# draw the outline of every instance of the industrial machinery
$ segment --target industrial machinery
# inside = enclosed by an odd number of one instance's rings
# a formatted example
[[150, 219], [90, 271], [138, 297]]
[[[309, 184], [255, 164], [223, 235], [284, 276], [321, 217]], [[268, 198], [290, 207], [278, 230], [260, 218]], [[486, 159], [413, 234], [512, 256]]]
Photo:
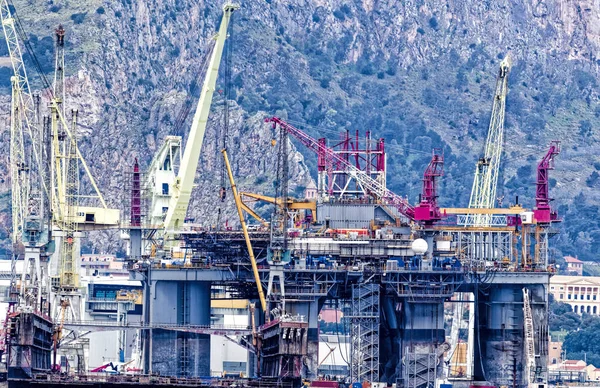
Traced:
[[222, 151], [228, 176], [230, 181], [232, 192], [236, 206], [240, 221], [240, 223], [248, 251], [253, 272], [255, 279], [262, 310], [268, 316], [267, 306], [261, 282], [253, 249], [245, 221], [245, 218], [242, 209], [242, 202], [236, 186], [232, 171], [229, 162], [226, 150], [224, 148]]
[[[61, 25], [56, 31], [56, 68], [53, 88], [44, 75], [18, 16], [14, 12], [14, 6], [7, 0], [0, 4], [2, 24], [14, 73], [11, 116], [11, 168], [13, 188], [16, 195], [13, 199], [13, 234], [14, 249], [11, 286], [11, 306], [6, 322], [6, 344], [9, 357], [9, 376], [29, 376], [36, 371], [50, 369], [50, 346], [57, 347], [61, 337], [62, 325], [56, 325], [53, 334], [51, 315], [58, 321], [64, 320], [66, 310], [71, 311], [71, 319], [79, 319], [78, 304], [72, 301], [79, 299], [78, 278], [78, 231], [119, 226], [118, 209], [108, 209], [92, 175], [77, 146], [76, 139], [77, 114], [73, 111], [71, 124], [66, 124], [64, 104], [64, 30]], [[50, 108], [50, 116], [41, 120], [40, 103], [41, 97], [32, 95], [19, 41], [23, 43], [39, 73]], [[85, 169], [85, 174], [101, 203], [102, 208], [78, 207], [79, 187], [79, 163]], [[15, 266], [20, 245], [24, 246], [25, 265], [18, 292], [16, 286]], [[34, 345], [33, 340], [38, 337], [45, 338], [43, 345]], [[56, 282], [51, 286], [49, 282], [51, 274]], [[50, 311], [50, 304], [57, 309]]]
[[357, 184], [362, 188], [362, 192], [365, 196], [369, 196], [393, 209], [398, 213], [398, 217], [402, 217], [406, 221], [410, 221], [414, 220], [414, 207], [408, 203], [406, 199], [392, 192], [385, 186], [385, 182], [380, 179], [378, 180], [371, 176], [368, 169], [362, 170], [354, 165], [327, 146], [325, 139], [315, 140], [302, 131], [277, 117], [272, 117], [265, 120], [274, 126], [278, 126], [287, 133], [295, 138], [308, 148], [316, 153], [318, 157], [319, 181], [325, 181], [329, 179], [330, 183], [324, 183], [320, 182], [318, 186], [322, 192], [324, 187], [331, 187], [327, 192], [333, 194], [332, 172], [334, 165], [345, 174], [353, 177]]
[[230, 19], [232, 14], [239, 6], [227, 3], [223, 8], [223, 16], [208, 65], [200, 98], [187, 139], [179, 170], [174, 182], [170, 187], [171, 192], [171, 198], [164, 221], [164, 229], [167, 234], [171, 234], [182, 227], [186, 216], [204, 138], [205, 131], [222, 55]]
[[[227, 4], [206, 65], [207, 73], [185, 149], [179, 137], [168, 137], [144, 177], [136, 159], [132, 174], [130, 224], [131, 279], [144, 281], [144, 322], [128, 325], [126, 307], [135, 297], [127, 293], [117, 295], [117, 323], [84, 322], [77, 318], [78, 281], [76, 271], [78, 232], [113, 223], [108, 209], [88, 215], [80, 205], [78, 164], [88, 170], [76, 144], [77, 114], [68, 125], [64, 117], [64, 29], [58, 28], [55, 82], [51, 94], [51, 114], [40, 131], [35, 118], [35, 97], [23, 102], [29, 91], [18, 51], [18, 43], [8, 42], [16, 72], [13, 84], [11, 170], [17, 180], [27, 186], [15, 195], [13, 231], [21, 236], [28, 267], [20, 281], [11, 281], [11, 295], [15, 296], [5, 332], [13, 376], [30, 377], [51, 367], [51, 348], [58, 350], [67, 330], [75, 342], [78, 330], [134, 328], [144, 332], [144, 369], [165, 376], [194, 379], [210, 374], [210, 334], [250, 336], [258, 365], [247, 369], [259, 371], [259, 384], [268, 383], [278, 386], [316, 378], [322, 359], [318, 354], [320, 309], [329, 300], [341, 301], [350, 334], [348, 367], [351, 383], [418, 388], [431, 387], [443, 374], [445, 354], [452, 349], [445, 339], [444, 303], [460, 292], [470, 297], [461, 299], [470, 304], [468, 378], [477, 383], [489, 381], [496, 385], [517, 386], [528, 382], [545, 383], [540, 367], [547, 362], [547, 317], [545, 309], [548, 278], [547, 241], [558, 218], [550, 206], [548, 173], [560, 148], [554, 143], [539, 165], [535, 208], [531, 212], [522, 207], [498, 208], [493, 207], [502, 140], [507, 61], [501, 66], [485, 155], [478, 166], [469, 208], [439, 208], [436, 182], [443, 174], [443, 154], [435, 150], [424, 174], [422, 194], [417, 206], [386, 188], [385, 141], [366, 135], [363, 146], [346, 132], [341, 142], [329, 147], [325, 138], [315, 139], [276, 116], [265, 120], [279, 130], [276, 192], [274, 197], [238, 192], [225, 148], [223, 156], [242, 230], [185, 229], [185, 221], [228, 27], [235, 5]], [[290, 135], [317, 154], [318, 178], [317, 199], [303, 203], [288, 196]], [[213, 327], [210, 307], [214, 286], [226, 296], [260, 301], [263, 316], [250, 304], [252, 327]], [[273, 203], [270, 234], [247, 229], [243, 210], [256, 217], [241, 196]], [[50, 287], [43, 280], [51, 270], [44, 266], [52, 240], [58, 248], [57, 275], [54, 279], [56, 308], [53, 329], [48, 306]], [[298, 211], [309, 211], [317, 226], [295, 231], [290, 222]], [[18, 34], [6, 0], [1, 13], [7, 41]], [[193, 265], [177, 260], [186, 243], [195, 248]], [[151, 190], [150, 211], [144, 221], [142, 194]], [[457, 343], [460, 326], [453, 329], [451, 344]], [[529, 372], [523, 373], [516, 367], [525, 359]], [[124, 331], [118, 338], [118, 348], [125, 346]], [[220, 200], [224, 200], [225, 184], [221, 183]], [[18, 137], [29, 127], [33, 135]], [[117, 366], [105, 363], [98, 371]], [[32, 167], [20, 163], [36, 159]]]
[[[132, 237], [131, 246], [141, 246], [139, 256], [172, 256], [178, 250], [176, 235], [182, 230], [190, 200], [205, 134], [206, 127], [229, 26], [232, 14], [240, 6], [233, 4], [224, 4], [223, 14], [218, 33], [211, 40], [212, 44], [201, 67], [205, 74], [201, 92], [185, 147], [182, 151], [181, 136], [167, 136], [163, 144], [154, 157], [141, 183], [140, 190], [149, 196], [149, 210], [139, 237], [137, 232]], [[177, 125], [182, 125], [187, 115], [191, 101], [186, 100], [184, 107], [178, 116]], [[139, 229], [138, 225], [129, 230]]]
[[[510, 63], [508, 55], [500, 64], [499, 72], [497, 77], [490, 123], [483, 157], [478, 160], [476, 167], [475, 175], [469, 203], [469, 208], [480, 208], [487, 209], [495, 207], [497, 187], [501, 156], [503, 147], [504, 135], [505, 105], [508, 88], [508, 75], [510, 68]], [[488, 226], [492, 223], [492, 215], [486, 214], [477, 214], [467, 217], [467, 225]]]

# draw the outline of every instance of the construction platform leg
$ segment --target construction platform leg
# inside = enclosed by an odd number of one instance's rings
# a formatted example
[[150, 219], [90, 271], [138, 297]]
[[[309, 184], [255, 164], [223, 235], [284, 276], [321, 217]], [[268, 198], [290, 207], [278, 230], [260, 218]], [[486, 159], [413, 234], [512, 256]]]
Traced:
[[286, 308], [287, 312], [294, 316], [299, 315], [304, 316], [308, 323], [307, 342], [308, 346], [306, 356], [304, 360], [304, 365], [302, 378], [313, 379], [317, 377], [317, 366], [319, 361], [318, 357], [319, 337], [318, 317], [324, 301], [324, 298], [320, 298], [309, 302], [294, 302], [287, 299]]
[[[186, 377], [210, 376], [210, 339], [209, 335], [153, 329], [151, 339], [151, 370], [162, 375]], [[210, 282], [162, 281], [153, 281], [151, 294], [150, 323], [166, 323], [182, 325], [210, 325], [210, 310], [211, 286]]]
[[476, 319], [474, 345], [474, 375], [476, 381], [487, 381], [495, 385], [516, 386], [527, 386], [528, 378], [522, 373], [525, 363], [524, 342], [523, 286], [530, 290], [532, 312], [534, 324], [534, 342], [536, 358], [537, 374], [540, 379], [547, 382], [548, 340], [548, 319], [546, 310], [547, 298], [547, 284], [496, 284], [488, 287], [480, 287], [475, 295], [476, 311]]
[[444, 308], [442, 300], [428, 301], [406, 299], [401, 302], [401, 311], [399, 312], [401, 336], [399, 349], [400, 354], [396, 372], [397, 384], [404, 387], [415, 388], [429, 387], [434, 386], [436, 378], [441, 377], [443, 371], [440, 365], [443, 353], [442, 347], [445, 343], [445, 334], [443, 318]]

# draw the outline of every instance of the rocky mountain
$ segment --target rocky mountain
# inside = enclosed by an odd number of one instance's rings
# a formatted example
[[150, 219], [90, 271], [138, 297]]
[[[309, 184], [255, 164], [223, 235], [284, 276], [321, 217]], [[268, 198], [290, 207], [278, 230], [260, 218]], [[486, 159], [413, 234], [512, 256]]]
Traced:
[[[483, 151], [498, 64], [509, 53], [512, 63], [507, 101], [505, 149], [499, 195], [512, 204], [517, 194], [522, 205], [533, 207], [536, 166], [551, 140], [561, 140], [562, 148], [551, 182], [555, 205], [564, 219], [554, 255], [569, 254], [592, 260], [600, 238], [598, 188], [600, 184], [598, 79], [600, 72], [600, 3], [596, 0], [499, 0], [495, 1], [433, 0], [254, 0], [241, 2], [242, 8], [235, 14], [231, 36], [231, 113], [228, 146], [241, 187], [272, 192], [276, 150], [270, 144], [272, 129], [261, 121], [266, 115], [282, 115], [314, 136], [336, 138], [341, 130], [370, 130], [375, 137], [386, 137], [389, 188], [417, 202], [422, 175], [433, 147], [444, 148], [445, 174], [441, 183], [440, 203], [444, 206], [467, 206], [476, 159]], [[166, 134], [185, 135], [190, 121], [176, 127], [177, 117], [189, 94], [195, 107], [199, 71], [211, 37], [221, 19], [221, 5], [211, 1], [165, 0], [78, 1], [74, 0], [17, 0], [13, 1], [44, 70], [51, 74], [53, 63], [52, 31], [61, 22], [67, 30], [68, 106], [78, 106], [81, 119], [81, 147], [110, 204], [122, 204], [124, 182], [135, 156], [147, 165]], [[215, 140], [223, 124], [223, 96], [216, 96], [191, 211], [195, 219], [215, 223], [221, 160]], [[298, 194], [315, 173], [316, 157], [300, 146], [293, 155], [294, 189]], [[8, 115], [8, 68], [0, 68], [0, 84], [5, 92], [2, 115]], [[223, 204], [226, 219], [236, 219], [231, 207]], [[9, 66], [8, 58], [0, 58], [0, 65]], [[222, 76], [218, 88], [226, 90]]]

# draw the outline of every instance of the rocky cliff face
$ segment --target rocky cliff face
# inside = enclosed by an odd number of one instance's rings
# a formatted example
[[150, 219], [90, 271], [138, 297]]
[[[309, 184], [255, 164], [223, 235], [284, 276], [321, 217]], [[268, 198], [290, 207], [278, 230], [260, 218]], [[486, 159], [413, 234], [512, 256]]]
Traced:
[[[420, 179], [433, 147], [444, 148], [446, 163], [439, 202], [445, 206], [467, 206], [476, 158], [483, 152], [497, 67], [502, 57], [510, 53], [513, 65], [509, 79], [506, 120], [506, 140], [500, 193], [510, 203], [517, 194], [524, 205], [533, 207], [535, 168], [551, 140], [562, 140], [562, 151], [553, 174], [552, 193], [565, 220], [558, 244], [562, 251], [593, 259], [593, 246], [600, 242], [598, 196], [600, 161], [597, 157], [599, 103], [597, 90], [600, 60], [600, 3], [596, 0], [442, 1], [340, 0], [256, 0], [243, 2], [233, 21], [231, 69], [232, 108], [229, 141], [234, 171], [242, 187], [272, 190], [275, 150], [270, 146], [271, 128], [261, 122], [264, 116], [278, 113], [315, 135], [335, 138], [340, 130], [371, 130], [375, 136], [387, 138], [390, 188], [416, 202], [420, 187]], [[126, 0], [106, 2], [54, 1], [14, 1], [39, 57], [52, 67], [51, 31], [60, 21], [68, 30], [68, 104], [78, 106], [82, 123], [80, 145], [109, 202], [115, 206], [121, 203], [123, 182], [135, 156], [147, 164], [166, 134], [185, 135], [190, 121], [175, 129], [177, 115], [188, 94], [192, 93], [209, 40], [221, 18], [221, 6], [209, 1]], [[191, 211], [196, 219], [214, 224], [220, 161], [215, 139], [222, 122], [222, 97], [217, 96], [198, 175], [198, 185]], [[314, 173], [315, 157], [302, 148], [293, 156], [296, 190], [300, 191]], [[231, 206], [226, 208], [227, 218], [235, 219]], [[221, 78], [218, 89], [225, 89]]]

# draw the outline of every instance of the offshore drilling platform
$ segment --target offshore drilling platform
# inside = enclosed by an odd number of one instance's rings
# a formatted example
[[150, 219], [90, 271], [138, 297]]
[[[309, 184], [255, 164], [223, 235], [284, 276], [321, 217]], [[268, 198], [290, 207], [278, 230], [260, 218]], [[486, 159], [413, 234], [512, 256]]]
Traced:
[[[40, 98], [31, 92], [21, 54], [23, 30], [7, 1], [2, 0], [1, 16], [14, 70], [11, 118], [11, 164], [13, 199], [13, 239], [14, 249], [10, 306], [5, 323], [5, 348], [10, 386], [82, 386], [92, 384], [109, 387], [135, 383], [142, 386], [299, 386], [304, 383], [332, 387], [353, 383], [414, 388], [435, 387], [446, 382], [457, 386], [540, 387], [547, 385], [548, 342], [547, 287], [554, 268], [549, 261], [548, 244], [559, 216], [550, 208], [549, 173], [561, 148], [554, 141], [537, 166], [536, 196], [530, 210], [516, 202], [508, 207], [497, 207], [496, 195], [504, 132], [504, 114], [510, 65], [508, 58], [500, 63], [484, 155], [477, 161], [468, 208], [443, 208], [438, 205], [437, 182], [443, 175], [444, 155], [435, 150], [423, 175], [422, 192], [416, 205], [388, 189], [385, 140], [346, 134], [333, 145], [326, 138], [315, 139], [279, 117], [265, 118], [265, 129], [277, 133], [278, 160], [275, 196], [238, 191], [224, 144], [223, 163], [240, 220], [239, 230], [206, 229], [185, 221], [231, 17], [238, 7], [226, 4], [219, 30], [208, 51], [203, 87], [185, 147], [180, 137], [168, 136], [143, 174], [136, 159], [129, 190], [130, 204], [126, 221], [120, 221], [118, 211], [108, 208], [76, 144], [77, 114], [72, 111], [69, 124], [64, 103], [64, 29], [56, 30], [56, 70], [53, 84], [44, 79], [44, 92], [51, 108], [48, 117], [41, 116]], [[83, 231], [119, 227], [128, 231], [130, 279], [143, 282], [143, 319], [126, 327], [141, 330], [141, 370], [135, 374], [100, 376], [87, 373], [85, 331], [106, 330], [108, 323], [84, 321], [81, 316], [81, 293], [77, 271], [79, 243]], [[319, 313], [325, 304], [341, 305], [350, 324], [349, 376], [341, 381], [320, 381], [318, 374]], [[210, 335], [226, 336], [249, 349], [248, 378], [228, 380], [210, 378]], [[288, 195], [290, 140], [317, 154], [317, 188], [302, 200]], [[447, 364], [457, 346], [461, 320], [457, 312], [448, 336], [444, 327], [445, 304], [467, 306], [453, 311], [470, 311], [466, 372], [463, 376], [449, 375]], [[216, 294], [250, 301], [248, 327], [211, 326], [211, 298]], [[82, 166], [100, 207], [80, 205], [79, 173]], [[253, 210], [248, 200], [269, 202], [274, 209], [268, 220]], [[59, 362], [61, 354], [76, 360], [74, 373], [64, 373]], [[15, 262], [25, 259], [24, 275], [16, 279]], [[248, 230], [246, 216], [255, 217], [262, 227]], [[122, 330], [127, 323], [118, 320], [110, 329]], [[224, 179], [220, 195], [225, 199], [227, 190]]]

